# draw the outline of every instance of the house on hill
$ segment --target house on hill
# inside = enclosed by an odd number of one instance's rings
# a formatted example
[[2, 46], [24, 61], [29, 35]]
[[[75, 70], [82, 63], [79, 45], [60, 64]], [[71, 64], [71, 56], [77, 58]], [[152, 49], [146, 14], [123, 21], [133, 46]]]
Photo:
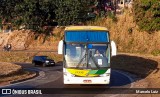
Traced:
[[117, 1], [117, 5], [120, 7], [124, 7], [122, 8], [126, 7], [131, 8], [132, 6], [133, 0], [115, 0]]
[[132, 8], [133, 0], [116, 0], [116, 13], [118, 14], [123, 12], [123, 9], [127, 8], [130, 9]]
[[0, 28], [0, 32], [7, 33], [11, 32], [12, 31], [12, 27], [11, 23], [7, 22], [6, 20], [2, 20]]
[[92, 8], [94, 14], [95, 13], [97, 15], [99, 15], [103, 10], [104, 13], [111, 12], [118, 13], [122, 11], [123, 9], [127, 7], [128, 8], [132, 8], [132, 6], [133, 0], [93, 0], [93, 5], [89, 8]]

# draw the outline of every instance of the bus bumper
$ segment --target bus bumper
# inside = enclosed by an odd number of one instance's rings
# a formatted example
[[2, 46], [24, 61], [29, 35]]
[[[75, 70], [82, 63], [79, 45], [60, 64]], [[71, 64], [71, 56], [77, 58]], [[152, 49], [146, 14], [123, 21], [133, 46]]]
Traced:
[[102, 77], [70, 77], [64, 76], [64, 84], [109, 84], [110, 82], [110, 76]]

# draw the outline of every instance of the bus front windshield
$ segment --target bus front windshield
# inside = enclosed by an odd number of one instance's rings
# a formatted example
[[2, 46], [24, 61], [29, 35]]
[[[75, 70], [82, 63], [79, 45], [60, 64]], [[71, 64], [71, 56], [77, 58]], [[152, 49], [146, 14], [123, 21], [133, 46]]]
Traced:
[[65, 57], [64, 55], [65, 61], [65, 67], [68, 68], [75, 68], [90, 69], [94, 69], [105, 68], [110, 66], [110, 49], [109, 44], [95, 44], [97, 43], [89, 44], [81, 43], [83, 44], [76, 43], [78, 44], [74, 43], [66, 43], [65, 48], [66, 48], [65, 51]]

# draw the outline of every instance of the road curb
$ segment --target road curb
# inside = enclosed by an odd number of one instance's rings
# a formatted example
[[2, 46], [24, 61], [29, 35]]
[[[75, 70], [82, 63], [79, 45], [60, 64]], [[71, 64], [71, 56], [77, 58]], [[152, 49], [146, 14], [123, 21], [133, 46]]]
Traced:
[[[35, 71], [31, 71], [31, 70], [29, 71], [37, 73], [33, 76], [25, 79], [22, 79], [10, 82], [10, 84], [12, 84], [24, 81], [35, 78], [35, 77], [39, 76], [39, 72]], [[28, 71], [28, 70], [27, 69], [27, 71]]]
[[36, 72], [36, 75], [32, 77], [20, 80], [10, 82], [10, 84], [4, 86], [0, 86], [0, 88], [8, 87], [11, 86], [25, 82], [36, 79], [39, 78], [37, 79], [44, 77], [45, 76], [45, 72], [35, 68], [34, 69], [28, 68], [24, 68], [24, 70], [35, 72]]

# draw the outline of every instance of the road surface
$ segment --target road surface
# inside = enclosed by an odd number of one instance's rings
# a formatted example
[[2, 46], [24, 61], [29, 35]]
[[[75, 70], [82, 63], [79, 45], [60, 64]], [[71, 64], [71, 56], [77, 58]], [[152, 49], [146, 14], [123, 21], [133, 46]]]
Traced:
[[[72, 91], [67, 92], [67, 94], [64, 93], [66, 88], [65, 84], [64, 86], [63, 84], [63, 80], [62, 65], [57, 65], [53, 67], [35, 67], [33, 66], [29, 63], [17, 63], [20, 65], [25, 69], [30, 70], [34, 70], [39, 72], [39, 76], [36, 77], [32, 79], [21, 82], [15, 83], [12, 84], [1, 88], [28, 88], [41, 89], [51, 88], [47, 90], [53, 92], [53, 94], [34, 95], [32, 96], [37, 97], [75, 97], [110, 97], [118, 97], [119, 95], [118, 93], [125, 93], [126, 90], [121, 88], [127, 88], [125, 89], [132, 88], [133, 86], [133, 82], [134, 80], [128, 75], [121, 71], [116, 70], [112, 70], [111, 75], [111, 81], [110, 85], [71, 85], [67, 86], [67, 88], [75, 88], [80, 90], [73, 93], [72, 92]], [[0, 96], [13, 97], [29, 97], [32, 95], [0, 95]], [[119, 88], [118, 91], [119, 92], [115, 94], [114, 93], [108, 94], [111, 92], [112, 88]], [[92, 90], [87, 93], [88, 92], [82, 90], [87, 88], [91, 88], [93, 89], [93, 93]], [[97, 89], [103, 89], [102, 91]], [[84, 89], [81, 89], [82, 88]]]

